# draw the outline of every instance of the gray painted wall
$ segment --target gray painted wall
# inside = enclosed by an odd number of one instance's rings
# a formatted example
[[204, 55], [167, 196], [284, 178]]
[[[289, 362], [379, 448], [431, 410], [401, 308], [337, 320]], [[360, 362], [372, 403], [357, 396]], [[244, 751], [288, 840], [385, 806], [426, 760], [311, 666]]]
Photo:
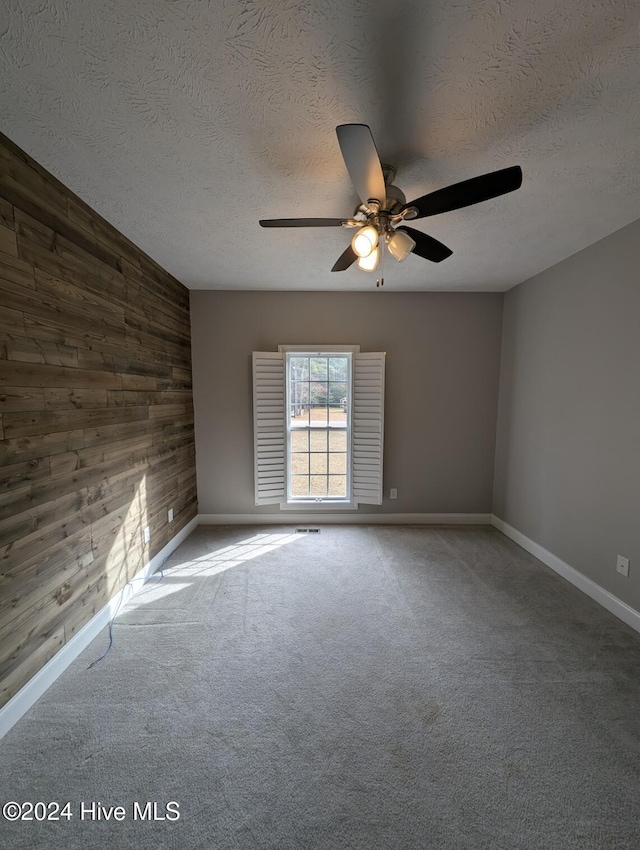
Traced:
[[[497, 438], [494, 513], [618, 597], [640, 611], [640, 220], [516, 287], [505, 295], [499, 412]], [[619, 575], [615, 568], [617, 553], [631, 558], [629, 579]]]
[[[273, 513], [272, 506], [258, 508], [254, 505], [252, 419], [251, 352], [255, 350], [277, 350], [278, 343], [359, 343], [362, 349], [387, 351], [385, 420], [384, 505], [361, 507], [360, 512], [487, 512], [491, 511], [503, 294], [499, 293], [343, 293], [191, 291], [192, 343], [199, 513]], [[398, 500], [388, 500], [389, 487], [398, 487]]]

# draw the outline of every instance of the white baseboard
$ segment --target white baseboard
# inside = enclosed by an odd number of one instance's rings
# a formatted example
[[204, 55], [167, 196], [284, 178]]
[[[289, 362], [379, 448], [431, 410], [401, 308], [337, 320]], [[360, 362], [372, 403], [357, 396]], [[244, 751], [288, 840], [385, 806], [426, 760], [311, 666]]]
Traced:
[[119, 607], [123, 606], [145, 583], [138, 579], [145, 579], [157, 571], [163, 562], [198, 525], [198, 517], [194, 517], [131, 581], [136, 584], [128, 584], [120, 591], [51, 658], [31, 680], [0, 709], [0, 739], [4, 736], [10, 729], [54, 682], [69, 665], [89, 644], [109, 622], [115, 614]]
[[298, 525], [302, 523], [315, 525], [330, 524], [351, 524], [370, 525], [374, 524], [459, 525], [491, 525], [491, 514], [477, 513], [338, 513], [334, 514], [318, 513], [292, 513], [263, 514], [199, 514], [199, 525]]
[[554, 571], [635, 630], [640, 632], [640, 613], [546, 549], [529, 538], [497, 516], [491, 515], [491, 522], [493, 526]]

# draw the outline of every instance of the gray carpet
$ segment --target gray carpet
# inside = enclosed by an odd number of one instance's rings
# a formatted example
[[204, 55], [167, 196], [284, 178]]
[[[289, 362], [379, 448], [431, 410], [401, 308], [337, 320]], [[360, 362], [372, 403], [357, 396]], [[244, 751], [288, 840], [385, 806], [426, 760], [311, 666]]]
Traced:
[[[291, 535], [286, 528], [200, 528], [170, 557], [163, 582], [147, 584], [116, 621], [114, 650], [98, 666], [86, 668], [109, 644], [106, 629], [0, 743], [0, 796], [2, 800], [71, 802], [72, 820], [53, 823], [0, 823], [0, 841], [13, 848], [174, 848], [218, 850], [343, 850], [407, 850], [415, 848], [596, 850], [640, 847], [640, 636], [491, 528], [326, 527], [318, 535]], [[133, 801], [179, 802], [180, 820], [148, 822], [133, 819]], [[123, 822], [80, 820], [80, 801], [125, 806]]]

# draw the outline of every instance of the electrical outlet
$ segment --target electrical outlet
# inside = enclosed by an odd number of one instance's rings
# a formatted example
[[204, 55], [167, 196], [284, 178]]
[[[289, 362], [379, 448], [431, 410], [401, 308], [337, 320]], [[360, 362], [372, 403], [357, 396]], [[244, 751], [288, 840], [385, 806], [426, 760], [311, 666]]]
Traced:
[[617, 557], [617, 564], [616, 568], [619, 573], [628, 578], [629, 572], [629, 559], [619, 555]]
[[145, 527], [143, 532], [144, 540], [145, 544], [150, 542], [150, 527], [148, 526], [146, 527]]
[[390, 499], [397, 499], [397, 488], [391, 488], [390, 491]]
[[173, 508], [169, 508], [171, 509], [168, 509], [168, 522], [170, 523], [173, 521], [174, 517], [174, 513]]

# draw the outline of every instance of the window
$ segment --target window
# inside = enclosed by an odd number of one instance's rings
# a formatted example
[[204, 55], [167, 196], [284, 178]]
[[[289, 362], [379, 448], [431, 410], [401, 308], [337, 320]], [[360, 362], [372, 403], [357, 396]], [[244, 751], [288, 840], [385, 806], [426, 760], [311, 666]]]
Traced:
[[328, 501], [351, 501], [350, 465], [351, 455], [351, 381], [352, 362], [351, 352], [328, 352], [319, 351], [304, 353], [286, 352], [287, 460], [287, 502]]
[[281, 508], [357, 508], [359, 503], [382, 504], [382, 486], [384, 381], [385, 354], [380, 352], [361, 353], [358, 346], [283, 346], [276, 352], [253, 352], [255, 504], [279, 504]]

